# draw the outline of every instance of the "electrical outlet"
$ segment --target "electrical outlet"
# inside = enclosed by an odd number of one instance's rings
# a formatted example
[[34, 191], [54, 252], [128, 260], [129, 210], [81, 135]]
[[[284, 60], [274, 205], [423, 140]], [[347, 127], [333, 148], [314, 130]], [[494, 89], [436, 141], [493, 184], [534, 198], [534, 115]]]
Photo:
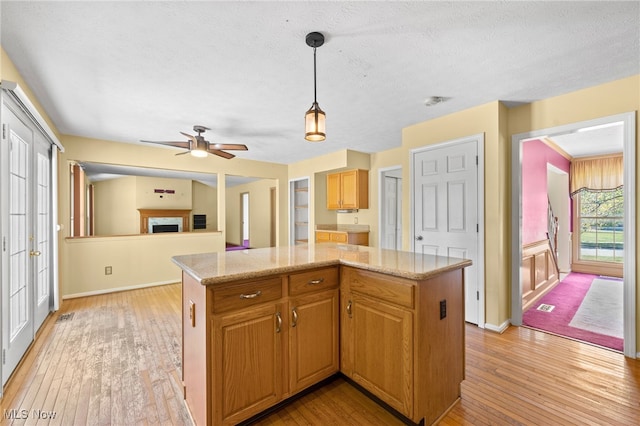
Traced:
[[440, 318], [441, 320], [445, 318], [446, 318], [447, 313], [446, 310], [446, 299], [440, 301]]
[[358, 217], [356, 217], [358, 216], [354, 217], [354, 224], [358, 224]]
[[105, 269], [105, 275], [111, 275], [112, 273], [112, 266], [106, 266]]

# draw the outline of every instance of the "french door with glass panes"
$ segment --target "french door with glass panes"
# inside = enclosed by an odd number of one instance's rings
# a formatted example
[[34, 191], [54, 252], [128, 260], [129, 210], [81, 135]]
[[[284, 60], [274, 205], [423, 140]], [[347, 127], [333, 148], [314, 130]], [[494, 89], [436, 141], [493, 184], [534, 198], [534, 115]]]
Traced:
[[24, 113], [8, 97], [3, 97], [1, 114], [2, 120], [2, 147], [0, 154], [2, 169], [0, 179], [2, 183], [2, 236], [3, 240], [2, 259], [2, 381], [4, 385], [34, 338], [36, 332], [51, 310], [51, 285], [52, 281], [51, 266], [52, 251], [51, 206], [51, 145], [34, 126]]

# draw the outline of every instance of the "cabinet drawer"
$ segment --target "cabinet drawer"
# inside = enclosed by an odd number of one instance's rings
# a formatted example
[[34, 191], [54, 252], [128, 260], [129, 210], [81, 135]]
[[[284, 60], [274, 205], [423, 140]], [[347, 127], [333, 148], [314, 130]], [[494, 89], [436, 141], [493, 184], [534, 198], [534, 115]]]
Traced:
[[334, 242], [347, 243], [348, 239], [348, 237], [347, 233], [337, 232], [330, 233], [331, 242]]
[[339, 277], [338, 266], [332, 267], [294, 274], [289, 275], [289, 294], [293, 296], [330, 288], [334, 288], [338, 286], [339, 282]]
[[402, 306], [409, 308], [414, 308], [415, 290], [415, 286], [412, 281], [388, 275], [346, 267], [343, 267], [341, 274], [341, 279], [350, 289], [353, 292], [364, 294]]
[[316, 232], [316, 242], [327, 242], [331, 241], [329, 232], [317, 231]]
[[217, 313], [232, 310], [240, 309], [266, 302], [280, 299], [282, 296], [282, 280], [280, 276], [268, 279], [253, 281], [226, 287], [215, 288], [213, 291], [213, 311]]

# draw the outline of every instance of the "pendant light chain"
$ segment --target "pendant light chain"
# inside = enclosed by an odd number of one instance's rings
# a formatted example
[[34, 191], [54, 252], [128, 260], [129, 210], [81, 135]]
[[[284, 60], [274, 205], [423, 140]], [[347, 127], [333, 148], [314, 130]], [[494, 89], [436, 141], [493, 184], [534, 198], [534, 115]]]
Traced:
[[313, 48], [314, 64], [314, 104], [318, 105], [317, 104], [317, 85], [316, 66], [316, 47]]

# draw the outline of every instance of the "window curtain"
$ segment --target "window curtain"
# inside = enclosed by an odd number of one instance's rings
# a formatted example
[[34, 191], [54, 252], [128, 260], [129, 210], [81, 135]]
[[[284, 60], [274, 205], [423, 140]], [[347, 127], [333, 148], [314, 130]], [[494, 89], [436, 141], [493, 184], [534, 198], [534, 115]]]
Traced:
[[572, 161], [570, 169], [570, 188], [572, 197], [580, 191], [589, 190], [594, 191], [613, 190], [623, 186], [623, 156], [617, 156], [594, 158], [581, 160], [579, 159]]

